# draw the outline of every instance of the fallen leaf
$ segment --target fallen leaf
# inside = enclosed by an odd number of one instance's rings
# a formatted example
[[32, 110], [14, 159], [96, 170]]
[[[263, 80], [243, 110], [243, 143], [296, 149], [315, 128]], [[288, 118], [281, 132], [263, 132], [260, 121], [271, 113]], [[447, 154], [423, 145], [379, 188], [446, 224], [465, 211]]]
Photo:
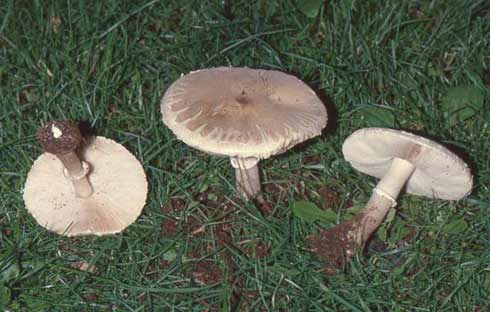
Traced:
[[444, 225], [441, 230], [443, 233], [450, 234], [459, 234], [465, 232], [468, 227], [468, 223], [465, 221], [463, 217], [461, 217], [455, 220], [454, 220], [449, 223]]
[[323, 2], [323, 0], [302, 0], [298, 5], [299, 10], [309, 18], [313, 18], [317, 16]]
[[391, 128], [395, 126], [395, 117], [393, 111], [389, 109], [377, 106], [364, 106], [357, 110], [357, 113], [366, 124], [367, 126], [376, 127], [391, 127]]
[[15, 279], [19, 276], [20, 272], [20, 267], [19, 262], [15, 259], [11, 258], [10, 262], [9, 260], [8, 260], [1, 264], [0, 265], [0, 283], [4, 282], [8, 282]]
[[164, 253], [162, 257], [164, 261], [171, 262], [175, 260], [177, 256], [177, 253], [175, 249], [173, 248], [171, 248]]
[[84, 261], [75, 261], [77, 262], [72, 262], [70, 265], [71, 267], [81, 271], [92, 273], [95, 273], [97, 270], [98, 269], [94, 266], [96, 265], [90, 265], [88, 262]]
[[331, 210], [322, 210], [315, 205], [314, 203], [305, 201], [299, 201], [292, 204], [292, 211], [295, 217], [307, 222], [312, 222], [319, 221], [329, 223], [336, 222], [337, 218], [337, 213]]
[[51, 16], [49, 20], [50, 25], [52, 28], [53, 32], [58, 33], [62, 22], [61, 18], [58, 16]]
[[474, 116], [482, 110], [484, 99], [484, 94], [482, 89], [472, 86], [458, 86], [449, 89], [441, 102], [441, 109], [448, 121], [450, 125], [464, 121]]
[[[7, 307], [2, 305], [4, 304], [8, 304], [11, 300], [11, 289], [2, 283], [0, 283], [0, 308], [5, 308]], [[5, 311], [7, 311], [6, 309]]]

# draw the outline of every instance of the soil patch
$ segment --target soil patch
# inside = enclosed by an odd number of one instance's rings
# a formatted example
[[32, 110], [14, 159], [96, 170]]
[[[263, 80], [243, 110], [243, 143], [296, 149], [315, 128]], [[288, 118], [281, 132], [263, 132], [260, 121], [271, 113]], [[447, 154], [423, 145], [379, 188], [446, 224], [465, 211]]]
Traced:
[[311, 251], [322, 259], [326, 261], [327, 269], [338, 269], [348, 264], [350, 257], [354, 255], [355, 249], [356, 246], [351, 233], [355, 232], [356, 228], [355, 226], [356, 222], [354, 218], [353, 220], [340, 224], [332, 228], [323, 231], [316, 235], [308, 237], [308, 240], [311, 247]]
[[251, 247], [250, 246], [247, 250], [247, 254], [251, 257], [254, 258], [259, 259], [270, 256], [270, 246], [266, 245], [260, 241], [255, 244], [255, 249]]
[[165, 237], [174, 236], [180, 230], [179, 221], [175, 220], [168, 220], [163, 223], [162, 224], [162, 228], [160, 233], [160, 237]]
[[210, 261], [204, 260], [206, 261], [201, 261], [196, 264], [196, 267], [192, 275], [194, 279], [198, 284], [202, 285], [206, 285], [220, 283], [223, 279], [223, 275], [221, 269], [217, 265]]
[[179, 198], [172, 198], [171, 200], [161, 207], [161, 212], [166, 215], [175, 212], [181, 212], [185, 210], [186, 206], [186, 205], [185, 201]]

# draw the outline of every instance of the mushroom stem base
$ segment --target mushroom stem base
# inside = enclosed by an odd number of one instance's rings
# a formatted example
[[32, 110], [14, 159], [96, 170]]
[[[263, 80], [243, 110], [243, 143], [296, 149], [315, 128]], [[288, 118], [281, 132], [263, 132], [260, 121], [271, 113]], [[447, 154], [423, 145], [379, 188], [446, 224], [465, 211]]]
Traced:
[[383, 221], [390, 208], [396, 206], [396, 200], [401, 190], [416, 168], [410, 161], [398, 158], [394, 158], [390, 167], [383, 177], [379, 182], [374, 190], [368, 202], [359, 216], [357, 230], [355, 234], [355, 241], [360, 247], [364, 243]]
[[313, 252], [327, 261], [327, 268], [331, 269], [338, 268], [349, 262], [350, 258], [354, 256], [356, 251], [363, 249], [365, 242], [383, 220], [385, 215], [392, 206], [391, 200], [376, 193], [373, 194], [363, 210], [352, 219], [337, 225], [321, 232], [317, 235], [308, 238]]
[[259, 171], [258, 161], [251, 161], [247, 159], [233, 158], [231, 160], [231, 165], [235, 168], [236, 186], [238, 191], [244, 198], [249, 199], [253, 198], [259, 194], [261, 190]]
[[362, 250], [364, 244], [383, 221], [387, 213], [392, 207], [396, 206], [396, 199], [400, 191], [415, 170], [415, 166], [409, 161], [398, 158], [394, 158], [390, 167], [373, 191], [372, 195], [362, 211], [351, 220], [338, 225], [332, 228], [322, 232], [316, 238], [310, 239], [315, 251], [332, 263], [338, 265], [353, 256], [356, 250]]
[[77, 197], [83, 198], [87, 198], [91, 196], [93, 192], [93, 189], [91, 185], [86, 176], [88, 168], [83, 166], [83, 165], [76, 153], [73, 151], [68, 153], [60, 154], [56, 154], [57, 158], [62, 162], [65, 168], [68, 177], [73, 185]]
[[354, 227], [351, 234], [357, 246], [362, 247], [364, 243], [368, 240], [372, 233], [380, 226], [389, 210], [393, 207], [393, 202], [391, 199], [377, 193], [374, 191], [369, 200], [365, 206], [362, 212], [355, 218]]

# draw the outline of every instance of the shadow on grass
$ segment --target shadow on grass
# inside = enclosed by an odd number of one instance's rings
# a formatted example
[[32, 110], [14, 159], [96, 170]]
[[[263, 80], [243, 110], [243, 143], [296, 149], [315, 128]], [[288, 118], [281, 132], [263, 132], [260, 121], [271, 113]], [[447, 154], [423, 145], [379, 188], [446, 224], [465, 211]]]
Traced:
[[85, 120], [82, 120], [78, 121], [78, 126], [80, 131], [82, 135], [82, 137], [86, 138], [88, 137], [95, 136], [97, 133], [96, 128], [92, 126], [90, 122]]

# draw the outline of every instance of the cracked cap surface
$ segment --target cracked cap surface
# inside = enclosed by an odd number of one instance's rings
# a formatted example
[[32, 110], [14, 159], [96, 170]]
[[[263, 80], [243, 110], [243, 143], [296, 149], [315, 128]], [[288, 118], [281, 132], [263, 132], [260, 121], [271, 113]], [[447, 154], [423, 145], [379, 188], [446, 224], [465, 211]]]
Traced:
[[277, 71], [227, 67], [220, 67], [195, 71], [181, 77], [168, 88], [161, 102], [161, 111], [164, 124], [171, 129], [177, 137], [188, 145], [208, 153], [227, 156], [265, 158], [285, 151], [291, 147], [312, 137], [319, 135], [327, 123], [327, 113], [324, 105], [312, 89], [296, 77]]

